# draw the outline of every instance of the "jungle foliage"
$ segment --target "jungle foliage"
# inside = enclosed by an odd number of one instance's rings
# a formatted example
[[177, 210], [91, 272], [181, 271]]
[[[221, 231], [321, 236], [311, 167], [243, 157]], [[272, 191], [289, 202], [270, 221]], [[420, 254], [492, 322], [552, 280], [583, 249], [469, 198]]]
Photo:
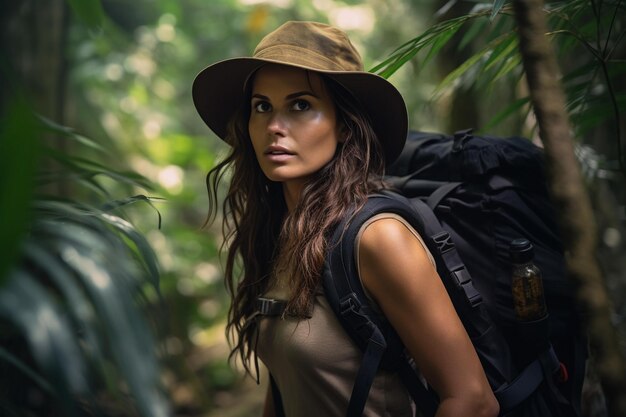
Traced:
[[[206, 209], [205, 175], [224, 152], [223, 144], [199, 121], [190, 99], [191, 80], [205, 65], [227, 57], [247, 54], [264, 34], [287, 19], [327, 21], [346, 28], [363, 54], [366, 66], [394, 82], [407, 99], [413, 129], [447, 130], [454, 106], [472, 110], [471, 124], [483, 132], [520, 133], [536, 139], [537, 133], [519, 55], [515, 21], [508, 1], [394, 1], [268, 0], [155, 0], [50, 0], [61, 5], [59, 46], [58, 63], [37, 62], [43, 68], [60, 68], [56, 87], [63, 112], [52, 114], [42, 109], [36, 94], [53, 94], [11, 65], [22, 60], [30, 50], [5, 48], [13, 55], [2, 56], [0, 156], [0, 414], [12, 416], [48, 415], [257, 415], [263, 390], [252, 389], [228, 363], [223, 328], [228, 298], [221, 281], [219, 228], [202, 230]], [[579, 159], [597, 216], [599, 243], [598, 254], [613, 303], [615, 326], [625, 346], [626, 284], [626, 146], [624, 112], [626, 105], [626, 6], [622, 0], [551, 1], [545, 5], [551, 30], [546, 35], [557, 52]], [[20, 44], [25, 16], [35, 8], [36, 0], [27, 0], [19, 6], [4, 4], [0, 9], [10, 20], [1, 34], [2, 44]], [[34, 30], [30, 45], [56, 37]], [[240, 393], [258, 392], [241, 402]], [[586, 414], [602, 415], [602, 405]], [[455, 62], [451, 70], [442, 61]]]

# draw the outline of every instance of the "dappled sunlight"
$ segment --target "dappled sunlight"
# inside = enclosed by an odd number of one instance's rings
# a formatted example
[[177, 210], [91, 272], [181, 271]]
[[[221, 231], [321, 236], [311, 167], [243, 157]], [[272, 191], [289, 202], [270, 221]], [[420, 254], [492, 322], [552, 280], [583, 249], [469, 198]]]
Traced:
[[121, 135], [122, 127], [117, 116], [111, 112], [104, 112], [101, 116], [101, 121], [102, 125], [105, 129], [108, 134], [114, 137]]
[[132, 113], [137, 110], [139, 105], [138, 104], [136, 99], [132, 96], [125, 96], [119, 100], [119, 105], [120, 109], [127, 113]]
[[147, 239], [155, 251], [158, 255], [161, 268], [166, 272], [170, 270], [174, 267], [175, 262], [172, 254], [172, 250], [171, 243], [161, 231], [154, 229], [147, 232]]
[[360, 31], [368, 33], [374, 28], [375, 20], [375, 15], [374, 11], [370, 6], [364, 5], [357, 6], [350, 6], [335, 8], [330, 10], [329, 13], [330, 22], [335, 25], [347, 31]]
[[142, 131], [147, 140], [154, 139], [161, 135], [161, 124], [159, 120], [154, 118], [152, 119], [147, 119], [145, 123], [144, 123], [142, 127]]
[[74, 266], [84, 274], [89, 277], [91, 282], [100, 289], [109, 289], [111, 285], [111, 278], [109, 275], [107, 270], [101, 265], [97, 264], [91, 259], [80, 254], [75, 248], [67, 246], [62, 252], [61, 255], [65, 261]]
[[150, 77], [155, 73], [156, 69], [156, 64], [152, 58], [151, 54], [146, 50], [138, 50], [136, 53], [128, 57], [124, 62], [124, 68], [128, 71], [132, 73], [136, 73], [141, 76], [146, 77]]
[[238, 3], [244, 6], [265, 5], [282, 8], [287, 8], [292, 6], [294, 2], [293, 0], [238, 0]]
[[184, 296], [193, 296], [196, 292], [196, 285], [193, 278], [187, 277], [182, 277], [177, 280], [176, 284], [176, 288], [179, 293]]
[[153, 85], [153, 89], [154, 93], [158, 95], [162, 99], [166, 100], [173, 99], [176, 94], [176, 89], [174, 85], [170, 82], [164, 79], [159, 78], [154, 81]]
[[199, 309], [199, 313], [204, 317], [208, 319], [212, 319], [216, 318], [222, 307], [221, 304], [214, 300], [205, 300], [200, 304]]
[[155, 31], [156, 36], [159, 41], [164, 42], [171, 42], [175, 39], [176, 35], [176, 30], [175, 26], [177, 20], [175, 16], [169, 13], [162, 15], [159, 19], [159, 23]]
[[184, 172], [182, 168], [178, 166], [174, 165], [169, 165], [160, 170], [158, 175], [158, 179], [159, 183], [171, 193], [176, 194], [180, 193], [182, 189], [184, 177]]
[[[346, 31], [363, 58], [366, 71], [381, 63], [399, 46], [436, 26], [434, 12], [443, 2], [453, 7], [464, 2], [381, 0], [219, 0], [151, 0], [144, 2], [101, 1], [86, 2], [61, 0], [68, 10], [72, 4], [103, 4], [107, 18], [98, 28], [86, 27], [77, 16], [68, 15], [67, 39], [54, 88], [64, 93], [55, 101], [61, 120], [54, 121], [72, 128], [98, 145], [84, 149], [70, 140], [58, 143], [58, 152], [74, 152], [84, 160], [96, 155], [93, 171], [80, 171], [66, 182], [63, 197], [74, 198], [100, 208], [112, 201], [144, 196], [144, 202], [111, 209], [103, 218], [112, 221], [117, 214], [129, 220], [154, 251], [160, 275], [159, 289], [149, 287], [140, 302], [159, 330], [158, 350], [164, 362], [163, 378], [174, 403], [175, 417], [248, 417], [259, 416], [265, 387], [257, 387], [252, 378], [241, 379], [242, 367], [237, 361], [232, 368], [226, 361], [229, 349], [224, 332], [230, 298], [222, 278], [226, 257], [218, 251], [224, 241], [221, 212], [216, 213], [216, 222], [203, 227], [208, 209], [206, 174], [228, 154], [229, 148], [200, 120], [191, 100], [191, 85], [195, 75], [211, 62], [248, 54], [265, 34], [287, 20], [315, 20], [330, 23]], [[469, 23], [449, 41], [442, 29], [413, 56], [408, 48], [406, 59], [388, 79], [405, 97], [412, 129], [452, 132], [450, 119], [456, 123], [476, 108], [472, 127], [479, 128], [501, 112], [507, 117], [499, 128], [529, 131], [537, 124], [527, 104], [505, 111], [510, 101], [528, 94], [519, 87], [521, 64], [514, 52], [518, 45], [490, 32], [508, 31], [506, 22], [486, 16], [482, 26]], [[581, 147], [579, 156], [585, 178], [618, 190], [623, 201], [623, 187], [606, 161], [615, 159], [614, 126], [604, 122], [611, 117], [607, 86], [598, 80], [602, 71], [586, 71], [581, 53], [563, 73], [575, 71], [575, 77], [563, 77], [571, 97], [584, 90], [586, 96], [570, 104], [571, 113], [589, 120], [573, 119], [582, 129], [579, 137], [592, 136], [606, 159], [594, 159]], [[604, 257], [612, 259], [606, 274], [613, 274], [612, 295], [624, 294], [624, 210], [613, 214], [615, 202], [597, 198], [601, 213], [598, 236]], [[99, 268], [100, 259], [85, 257], [68, 249], [62, 255], [87, 275], [90, 285], [107, 290], [118, 278]], [[604, 19], [604, 45], [620, 33], [606, 34], [609, 21]], [[28, 56], [30, 65], [55, 69]], [[625, 307], [618, 303], [616, 318], [626, 317]], [[41, 33], [23, 25], [21, 31], [41, 37]], [[30, 84], [37, 88], [51, 88], [38, 79]], [[621, 72], [621, 66], [607, 68], [610, 74]], [[562, 34], [553, 34], [554, 43], [563, 42]], [[131, 256], [139, 255], [136, 247], [129, 243]], [[456, 75], [454, 67], [470, 60]], [[488, 81], [479, 84], [473, 79], [479, 75]], [[223, 177], [227, 183], [231, 173], [226, 169]], [[221, 188], [219, 204], [227, 189]], [[51, 320], [44, 312], [39, 320]], [[519, 112], [521, 123], [514, 119]]]
[[197, 346], [205, 348], [211, 348], [219, 346], [224, 346], [226, 342], [225, 329], [225, 323], [221, 323], [208, 328], [192, 326], [189, 329], [190, 340]]
[[222, 278], [219, 268], [215, 264], [208, 262], [201, 262], [196, 265], [195, 272], [197, 278], [206, 284], [211, 284], [216, 282]]
[[109, 63], [105, 68], [105, 75], [108, 80], [113, 81], [119, 81], [122, 77], [124, 73], [124, 69], [122, 65], [115, 63]]

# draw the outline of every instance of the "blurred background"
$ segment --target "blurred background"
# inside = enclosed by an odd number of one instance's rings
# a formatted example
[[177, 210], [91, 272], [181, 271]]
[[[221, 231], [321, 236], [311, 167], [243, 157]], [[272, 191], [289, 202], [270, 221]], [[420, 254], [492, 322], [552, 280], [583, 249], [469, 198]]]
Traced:
[[[511, 14], [506, 2], [378, 0], [48, 0], [0, 1], [2, 56], [0, 150], [2, 245], [0, 309], [0, 415], [114, 415], [259, 416], [265, 390], [228, 363], [224, 326], [229, 300], [222, 281], [219, 222], [209, 228], [203, 227], [207, 210], [205, 175], [227, 150], [198, 117], [191, 100], [190, 86], [196, 74], [213, 61], [249, 54], [261, 38], [286, 20], [317, 20], [345, 29], [363, 56], [366, 68], [386, 72], [407, 101], [412, 129], [447, 132], [472, 127], [491, 134], [537, 136], [529, 109]], [[581, 161], [598, 216], [600, 255], [614, 305], [616, 327], [623, 330], [626, 294], [625, 207], [626, 196], [623, 165], [626, 97], [625, 20], [621, 2], [553, 2], [552, 37], [562, 70]], [[399, 47], [412, 40], [399, 64], [384, 61]], [[58, 337], [50, 330], [52, 324], [67, 331]], [[83, 367], [96, 382], [80, 379]], [[77, 391], [84, 402], [74, 405]], [[67, 375], [76, 366], [76, 377]], [[500, 13], [492, 15], [494, 4]]]

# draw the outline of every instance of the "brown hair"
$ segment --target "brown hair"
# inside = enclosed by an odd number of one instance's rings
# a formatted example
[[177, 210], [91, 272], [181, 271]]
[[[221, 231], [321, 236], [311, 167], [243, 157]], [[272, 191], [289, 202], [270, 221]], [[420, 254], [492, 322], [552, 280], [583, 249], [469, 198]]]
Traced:
[[271, 275], [279, 270], [288, 277], [291, 291], [287, 307], [287, 314], [302, 318], [307, 315], [320, 280], [321, 273], [327, 250], [327, 236], [340, 220], [352, 210], [364, 204], [368, 194], [385, 187], [381, 179], [384, 168], [384, 158], [382, 148], [369, 120], [351, 94], [336, 81], [322, 75], [322, 80], [335, 104], [337, 121], [344, 140], [340, 143], [332, 160], [309, 179], [302, 192], [298, 203], [291, 213], [287, 211], [281, 184], [268, 180], [260, 169], [248, 134], [250, 82], [246, 90], [246, 100], [229, 124], [226, 141], [233, 147], [228, 156], [208, 173], [209, 213], [207, 223], [214, 221], [218, 208], [218, 187], [229, 169], [232, 176], [222, 208], [223, 214], [222, 230], [225, 237], [224, 245], [228, 246], [225, 270], [226, 285], [232, 297], [227, 326], [229, 340], [234, 341], [231, 358], [238, 352], [248, 373], [255, 328], [255, 324], [244, 326], [246, 319], [254, 314], [256, 299], [267, 291]]

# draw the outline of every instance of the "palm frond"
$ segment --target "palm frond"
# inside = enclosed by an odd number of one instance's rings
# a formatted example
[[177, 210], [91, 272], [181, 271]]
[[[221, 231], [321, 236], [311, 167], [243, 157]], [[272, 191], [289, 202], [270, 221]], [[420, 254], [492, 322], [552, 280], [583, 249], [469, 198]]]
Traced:
[[[626, 172], [626, 155], [622, 155], [623, 143], [620, 119], [626, 107], [623, 91], [617, 91], [618, 80], [626, 75], [626, 66], [623, 59], [614, 55], [626, 37], [623, 18], [626, 2], [620, 1], [589, 2], [584, 0], [573, 0], [547, 3], [545, 9], [552, 29], [547, 35], [556, 45], [560, 58], [577, 65], [564, 65], [562, 81], [567, 95], [567, 107], [577, 133], [581, 135], [600, 125], [610, 125], [616, 139], [617, 159]], [[438, 99], [443, 93], [460, 88], [480, 87], [480, 91], [493, 91], [498, 83], [507, 82], [507, 89], [519, 80], [523, 73], [517, 46], [517, 36], [509, 5], [503, 0], [477, 3], [471, 13], [438, 23], [402, 45], [371, 70], [387, 78], [409, 61], [426, 51], [426, 58], [420, 60], [422, 66], [428, 63], [432, 57], [453, 40], [464, 50], [473, 46], [477, 51], [445, 76], [433, 90], [432, 99]], [[488, 126], [505, 119], [523, 107], [524, 98], [516, 97], [513, 103], [490, 120]]]
[[505, 0], [496, 0], [493, 2], [493, 6], [492, 11], [490, 16], [490, 20], [492, 20], [496, 17], [503, 7], [505, 3]]
[[394, 74], [398, 69], [424, 49], [430, 47], [430, 51], [434, 47], [436, 51], [440, 50], [464, 24], [478, 17], [486, 15], [486, 12], [463, 16], [444, 21], [429, 28], [424, 33], [405, 43], [392, 52], [389, 57], [379, 64], [368, 70], [385, 78], [387, 78]]
[[[159, 369], [150, 328], [136, 306], [135, 299], [141, 290], [139, 277], [146, 276], [158, 291], [158, 269], [156, 257], [143, 236], [136, 231], [130, 223], [112, 214], [80, 204], [53, 200], [35, 202], [36, 219], [22, 248], [22, 262], [12, 270], [7, 284], [0, 289], [0, 315], [26, 335], [29, 347], [46, 380], [55, 381], [55, 396], [70, 405], [72, 396], [87, 394], [94, 375], [106, 381], [109, 387], [117, 386], [116, 378], [127, 383], [142, 416], [166, 416], [170, 413], [168, 403], [159, 386]], [[106, 363], [115, 364], [116, 373], [112, 374]]]
[[0, 315], [4, 320], [13, 324], [17, 328], [27, 341], [32, 355], [46, 377], [57, 382], [53, 387], [54, 392], [66, 411], [72, 410], [72, 395], [84, 394], [88, 386], [87, 382], [86, 365], [82, 355], [71, 325], [53, 297], [35, 277], [23, 270], [18, 269], [10, 272], [8, 280], [0, 291]]
[[49, 132], [58, 134], [71, 139], [81, 145], [104, 154], [111, 155], [110, 151], [95, 141], [80, 134], [73, 128], [59, 124], [41, 115], [37, 115], [38, 120], [40, 121], [44, 129]]

